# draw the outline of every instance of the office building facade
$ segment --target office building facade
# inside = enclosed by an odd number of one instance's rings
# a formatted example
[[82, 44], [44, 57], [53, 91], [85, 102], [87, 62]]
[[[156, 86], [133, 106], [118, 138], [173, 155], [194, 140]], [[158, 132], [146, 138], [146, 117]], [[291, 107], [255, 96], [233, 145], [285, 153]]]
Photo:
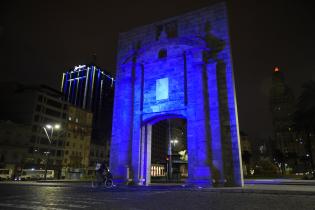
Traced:
[[[79, 108], [70, 104], [62, 99], [62, 93], [59, 91], [44, 85], [24, 85], [18, 84], [12, 88], [11, 98], [7, 98], [7, 102], [14, 107], [11, 109], [7, 109], [9, 113], [4, 120], [12, 120], [12, 123], [2, 123], [2, 131], [0, 135], [4, 137], [0, 143], [6, 146], [10, 151], [1, 151], [2, 164], [5, 169], [10, 162], [5, 154], [15, 154], [17, 149], [10, 149], [9, 145], [23, 145], [23, 149], [27, 152], [19, 153], [24, 155], [19, 158], [19, 167], [23, 169], [45, 169], [46, 167], [51, 170], [55, 170], [55, 178], [71, 178], [71, 172], [78, 174], [80, 171], [80, 176], [85, 173], [89, 163], [91, 136], [91, 131], [93, 115], [91, 112]], [[18, 136], [18, 131], [15, 136], [12, 131], [13, 127], [28, 134]], [[54, 129], [52, 134], [52, 128], [57, 124], [59, 129]], [[8, 141], [10, 137], [14, 142]]]
[[292, 117], [294, 112], [295, 106], [295, 101], [293, 93], [287, 84], [285, 78], [284, 72], [277, 67], [275, 67], [272, 74], [272, 86], [270, 92], [270, 110], [272, 115], [273, 135], [273, 139], [272, 143], [273, 147], [274, 158], [276, 162], [280, 167], [283, 174], [293, 172], [300, 172], [304, 166], [302, 159], [305, 153], [304, 143], [302, 139], [294, 132], [293, 125]]
[[92, 140], [93, 143], [106, 146], [110, 140], [111, 135], [112, 115], [113, 98], [114, 82], [114, 78], [109, 75], [105, 73], [99, 68], [94, 65], [81, 65], [75, 67], [69, 71], [63, 74], [62, 81], [61, 90], [63, 94], [63, 99], [71, 104], [75, 106], [93, 112]]

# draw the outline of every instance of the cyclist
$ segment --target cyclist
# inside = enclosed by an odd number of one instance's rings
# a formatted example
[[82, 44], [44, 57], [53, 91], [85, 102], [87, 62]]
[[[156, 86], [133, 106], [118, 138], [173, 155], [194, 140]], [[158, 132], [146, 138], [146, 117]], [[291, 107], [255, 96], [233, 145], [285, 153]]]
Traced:
[[113, 183], [113, 179], [112, 175], [109, 171], [109, 170], [106, 165], [106, 161], [104, 160], [100, 165], [99, 162], [96, 166], [96, 178], [99, 186], [100, 185], [104, 183], [106, 187], [112, 187]]

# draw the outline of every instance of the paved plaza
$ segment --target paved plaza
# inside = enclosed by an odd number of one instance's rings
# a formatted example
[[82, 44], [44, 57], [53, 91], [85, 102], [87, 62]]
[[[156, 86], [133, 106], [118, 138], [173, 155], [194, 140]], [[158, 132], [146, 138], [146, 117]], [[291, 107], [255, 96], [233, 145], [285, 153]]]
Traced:
[[2, 182], [0, 185], [0, 209], [129, 209], [133, 210], [140, 209], [206, 209], [292, 209], [315, 209], [315, 186], [289, 185], [266, 185], [262, 184], [256, 185], [246, 185], [244, 189], [237, 188], [227, 189], [192, 188], [180, 186], [162, 186], [140, 187], [118, 187], [111, 189], [91, 188], [90, 184], [86, 183], [62, 183], [58, 182], [50, 183], [22, 182]]

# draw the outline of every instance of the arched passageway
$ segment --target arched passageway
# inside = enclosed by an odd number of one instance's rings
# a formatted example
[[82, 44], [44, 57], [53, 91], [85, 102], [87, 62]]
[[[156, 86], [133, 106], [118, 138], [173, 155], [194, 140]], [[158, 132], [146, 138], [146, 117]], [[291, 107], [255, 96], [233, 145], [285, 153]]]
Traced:
[[120, 35], [119, 42], [113, 121], [112, 138], [110, 156], [110, 166], [116, 182], [140, 184], [151, 184], [152, 150], [152, 142], [152, 134], [155, 124], [161, 121], [177, 118], [186, 119], [188, 162], [188, 177], [186, 182], [193, 185], [218, 186], [243, 186], [241, 163], [239, 135], [237, 113], [227, 21], [225, 3], [219, 3], [212, 6], [174, 18], [138, 28]]
[[172, 118], [170, 119], [166, 119], [156, 122], [152, 125], [151, 142], [151, 162], [150, 169], [151, 183], [177, 183], [184, 182], [188, 176], [188, 161], [187, 138], [187, 130], [186, 119], [180, 118]]

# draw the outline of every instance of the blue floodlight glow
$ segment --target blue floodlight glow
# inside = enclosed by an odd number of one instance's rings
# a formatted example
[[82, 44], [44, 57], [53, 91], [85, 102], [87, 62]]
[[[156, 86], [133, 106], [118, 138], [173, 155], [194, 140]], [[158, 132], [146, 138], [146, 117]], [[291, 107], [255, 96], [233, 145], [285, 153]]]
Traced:
[[[226, 5], [222, 3], [218, 3], [212, 6], [175, 18], [158, 23], [141, 27], [131, 31], [121, 34], [119, 42], [117, 72], [115, 92], [112, 137], [110, 156], [110, 167], [116, 182], [127, 182], [131, 180], [135, 183], [146, 185], [150, 184], [152, 125], [162, 120], [174, 118], [184, 118], [187, 122], [188, 176], [187, 183], [200, 186], [243, 186], [237, 113], [228, 29]], [[219, 40], [225, 44], [218, 54], [213, 52], [218, 43], [213, 44], [214, 40]], [[167, 54], [159, 56], [161, 49], [167, 49]], [[168, 32], [170, 26], [175, 27], [176, 33]], [[204, 29], [210, 23], [212, 27], [210, 32]], [[156, 33], [158, 29], [167, 30]], [[142, 40], [142, 44], [135, 44]], [[204, 55], [214, 56], [208, 58]], [[130, 46], [138, 46], [136, 49]]]

